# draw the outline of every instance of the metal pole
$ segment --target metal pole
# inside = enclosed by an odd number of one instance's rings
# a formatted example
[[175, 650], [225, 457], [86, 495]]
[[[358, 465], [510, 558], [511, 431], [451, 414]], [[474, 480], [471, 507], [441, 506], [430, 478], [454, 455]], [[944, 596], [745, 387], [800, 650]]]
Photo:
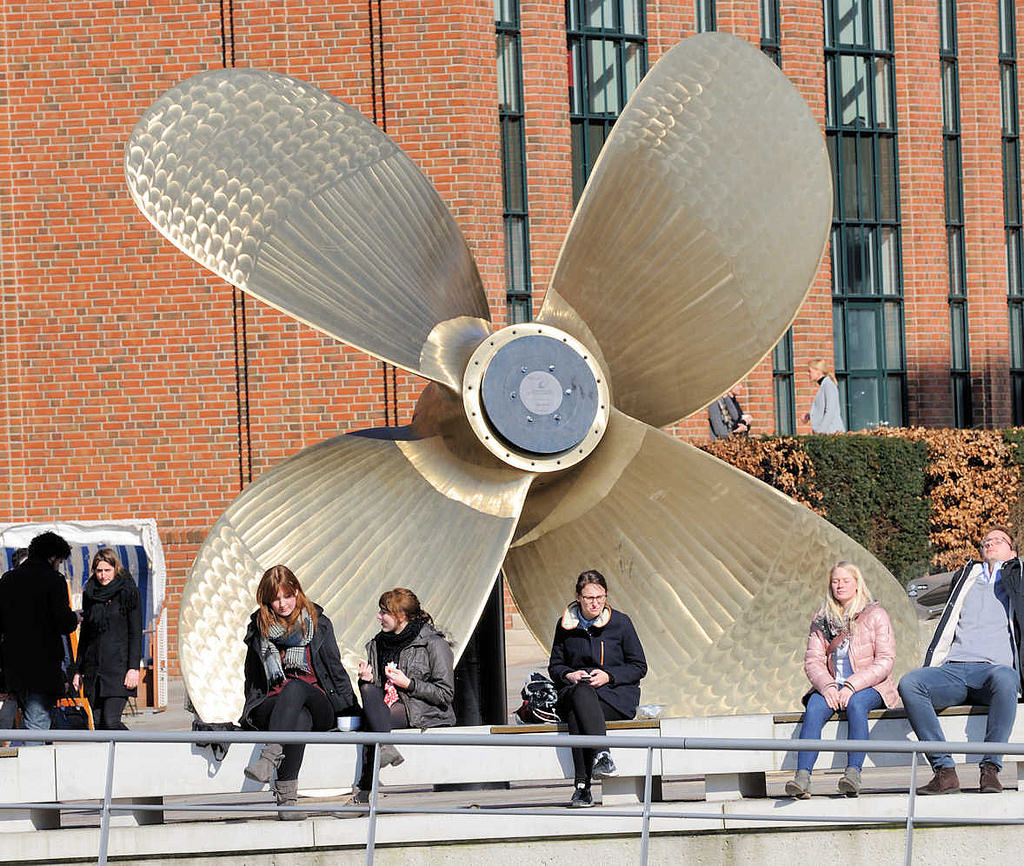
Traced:
[[374, 854], [377, 808], [377, 800], [379, 792], [380, 746], [377, 742], [373, 748], [374, 755], [373, 760], [373, 776], [369, 801], [368, 828], [368, 833], [366, 855], [366, 866], [372, 866], [374, 859]]
[[110, 739], [108, 746], [104, 799], [101, 813], [100, 844], [98, 859], [99, 866], [106, 866], [107, 860], [110, 822], [110, 810], [112, 795], [115, 741]]
[[916, 776], [918, 761], [918, 753], [915, 751], [912, 755], [910, 786], [908, 800], [908, 806], [906, 828], [905, 859], [904, 860], [905, 866], [912, 866], [913, 833], [914, 823], [914, 816], [916, 804]]
[[652, 792], [653, 748], [647, 747], [647, 753], [646, 768], [644, 786], [645, 784], [642, 817], [641, 854], [640, 865], [646, 866], [648, 859], [650, 816]]

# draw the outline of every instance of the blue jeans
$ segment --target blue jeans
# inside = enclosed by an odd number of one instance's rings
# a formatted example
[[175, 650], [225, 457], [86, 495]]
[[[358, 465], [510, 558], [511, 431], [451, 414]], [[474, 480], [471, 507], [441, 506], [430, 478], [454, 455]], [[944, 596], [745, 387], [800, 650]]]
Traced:
[[[1020, 679], [1016, 670], [1012, 667], [981, 662], [947, 662], [938, 667], [926, 667], [912, 670], [901, 678], [898, 688], [910, 723], [919, 741], [944, 741], [943, 733], [935, 710], [961, 704], [985, 705], [989, 707], [985, 737], [985, 742], [1006, 742], [1015, 720]], [[928, 754], [927, 758], [933, 770], [945, 767], [955, 767], [951, 754]], [[1002, 769], [1002, 755], [980, 755], [981, 762], [990, 762]]]
[[[56, 704], [56, 695], [40, 692], [20, 692], [16, 695], [18, 703], [22, 710], [22, 724], [25, 729], [38, 730], [48, 730], [52, 727], [51, 712]], [[25, 745], [34, 746], [45, 745], [42, 741], [25, 742]]]
[[[871, 710], [882, 707], [885, 703], [878, 691], [872, 687], [854, 693], [847, 704], [846, 711], [848, 722], [848, 739], [864, 740], [868, 739], [868, 715]], [[834, 714], [825, 699], [818, 691], [811, 694], [805, 710], [803, 723], [799, 735], [799, 739], [819, 739], [824, 725]], [[811, 772], [818, 756], [818, 752], [800, 751], [798, 757], [798, 769]], [[865, 752], [849, 752], [846, 766], [862, 769], [865, 758]]]

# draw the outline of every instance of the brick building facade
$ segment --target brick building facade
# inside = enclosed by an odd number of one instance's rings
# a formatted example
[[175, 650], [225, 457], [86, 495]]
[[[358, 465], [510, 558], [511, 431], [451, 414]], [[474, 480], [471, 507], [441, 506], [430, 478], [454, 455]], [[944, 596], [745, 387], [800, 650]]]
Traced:
[[[853, 427], [876, 423], [999, 426], [1024, 419], [1024, 286], [1021, 282], [1017, 34], [1023, 30], [1024, 2], [956, 0], [629, 0], [390, 2], [220, 0], [216, 2], [6, 2], [4, 14], [0, 252], [3, 394], [0, 404], [0, 483], [5, 521], [157, 518], [167, 557], [172, 631], [177, 598], [201, 539], [240, 486], [290, 453], [338, 432], [407, 421], [422, 384], [234, 292], [164, 241], [130, 203], [123, 177], [123, 147], [138, 117], [158, 95], [190, 74], [225, 65], [264, 67], [303, 78], [351, 103], [386, 129], [431, 178], [469, 240], [498, 326], [539, 307], [572, 213], [574, 193], [631, 82], [680, 38], [710, 27], [737, 34], [771, 53], [808, 102], [838, 152], [836, 234], [789, 339], [750, 375], [745, 403], [759, 432], [810, 432], [798, 419], [814, 396], [805, 368], [811, 358], [835, 358]], [[673, 428], [683, 436], [705, 439], [707, 419], [701, 414]], [[834, 282], [832, 255], [844, 263]]]

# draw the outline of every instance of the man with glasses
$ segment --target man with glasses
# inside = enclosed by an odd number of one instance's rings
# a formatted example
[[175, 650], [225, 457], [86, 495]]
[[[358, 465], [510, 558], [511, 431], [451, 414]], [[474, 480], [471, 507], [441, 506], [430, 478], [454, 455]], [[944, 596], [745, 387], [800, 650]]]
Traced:
[[[951, 592], [925, 657], [925, 666], [911, 671], [902, 678], [898, 687], [907, 715], [919, 741], [944, 741], [935, 710], [959, 704], [988, 705], [985, 742], [1006, 742], [1014, 723], [1020, 686], [1020, 619], [1024, 614], [1024, 597], [1016, 542], [1009, 528], [994, 525], [986, 532], [981, 545], [981, 561], [969, 561], [952, 581]], [[951, 754], [927, 754], [935, 775], [928, 784], [916, 790], [919, 795], [953, 794], [961, 789]], [[1003, 790], [997, 775], [1002, 767], [1002, 755], [981, 755], [980, 792], [997, 793]]]

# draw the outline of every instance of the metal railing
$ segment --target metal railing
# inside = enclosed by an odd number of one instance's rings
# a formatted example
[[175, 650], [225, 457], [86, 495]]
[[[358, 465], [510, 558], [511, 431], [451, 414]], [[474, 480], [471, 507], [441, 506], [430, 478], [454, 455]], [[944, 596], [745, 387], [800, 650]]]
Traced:
[[[643, 799], [639, 809], [601, 809], [602, 816], [640, 818], [640, 864], [647, 864], [651, 818], [707, 819], [709, 814], [652, 808], [654, 750], [695, 750], [783, 752], [798, 751], [896, 753], [912, 755], [905, 827], [906, 831], [904, 864], [912, 866], [914, 824], [948, 825], [1024, 824], [1024, 818], [917, 817], [915, 813], [918, 755], [930, 752], [974, 755], [997, 754], [1024, 757], [1024, 744], [991, 743], [669, 737], [653, 736], [580, 736], [564, 734], [476, 734], [428, 731], [423, 733], [327, 732], [273, 732], [273, 741], [283, 744], [316, 744], [469, 746], [646, 749]], [[96, 804], [81, 801], [1, 803], [0, 810], [62, 810], [97, 811], [100, 815], [99, 864], [106, 865], [111, 814], [170, 810], [167, 804], [113, 803], [115, 751], [117, 743], [256, 744], [268, 742], [267, 731], [183, 731], [177, 732], [34, 730], [0, 730], [0, 740], [31, 742], [104, 742], [108, 744], [103, 802]], [[373, 864], [378, 815], [401, 814], [550, 816], [554, 814], [588, 814], [563, 807], [519, 807], [478, 809], [469, 807], [381, 806], [379, 799], [379, 750], [374, 750], [374, 779], [367, 806], [309, 805], [290, 807], [254, 804], [173, 804], [173, 812], [276, 812], [292, 810], [320, 814], [346, 813], [367, 814], [366, 864]], [[730, 813], [730, 820], [788, 823], [817, 823], [882, 826], [905, 822], [903, 818], [863, 816], [751, 814]]]

